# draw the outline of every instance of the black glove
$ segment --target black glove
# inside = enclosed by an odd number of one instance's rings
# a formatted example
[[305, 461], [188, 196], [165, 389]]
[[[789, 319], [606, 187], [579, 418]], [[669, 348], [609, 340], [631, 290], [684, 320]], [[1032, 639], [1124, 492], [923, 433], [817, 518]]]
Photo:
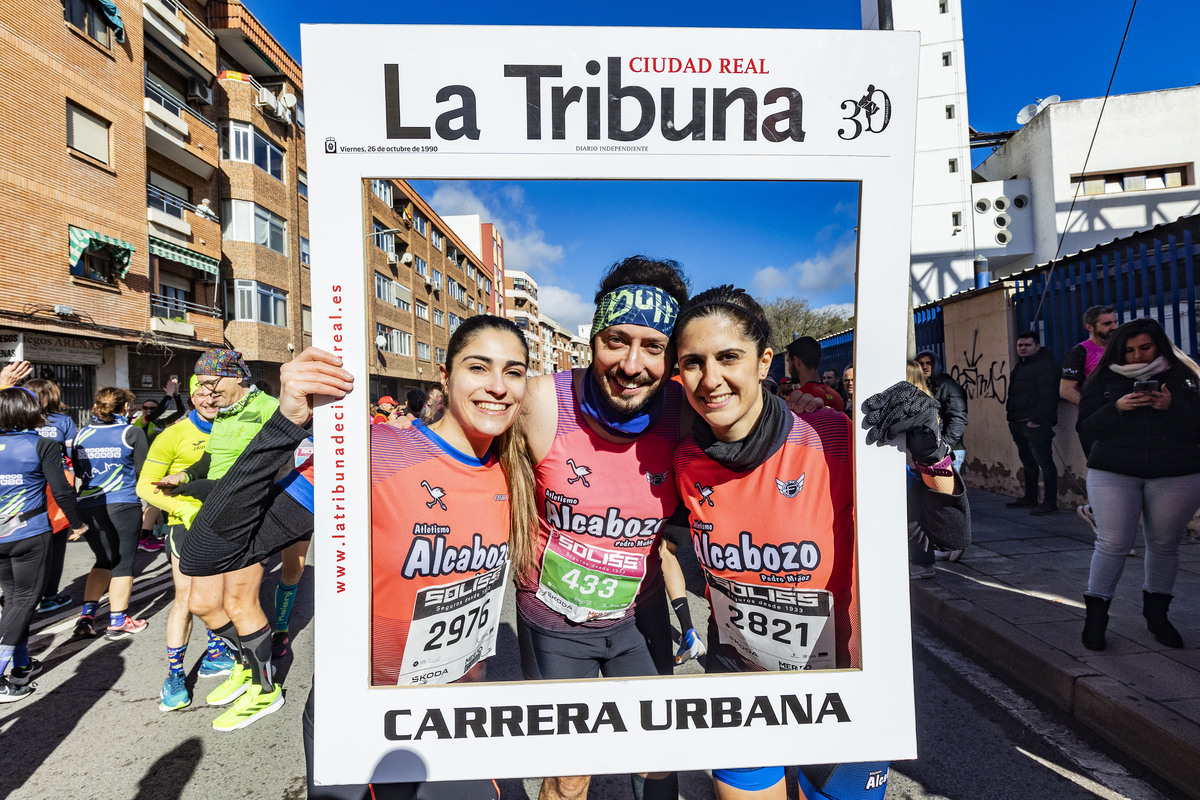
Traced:
[[868, 444], [877, 443], [882, 445], [901, 434], [905, 434], [907, 451], [915, 463], [926, 466], [938, 463], [950, 453], [950, 448], [941, 438], [937, 401], [910, 383], [903, 381], [869, 398], [861, 405], [869, 428], [866, 438]]
[[206, 479], [198, 479], [179, 486], [173, 491], [169, 493], [175, 496], [188, 496], [203, 501], [215, 487], [216, 480]]

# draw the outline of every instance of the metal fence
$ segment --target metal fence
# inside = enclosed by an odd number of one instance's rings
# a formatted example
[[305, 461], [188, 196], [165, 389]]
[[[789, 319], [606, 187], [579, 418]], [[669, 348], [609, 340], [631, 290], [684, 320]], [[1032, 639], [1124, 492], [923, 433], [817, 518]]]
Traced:
[[1067, 349], [1088, 337], [1082, 323], [1082, 313], [1092, 305], [1114, 306], [1120, 323], [1143, 317], [1155, 318], [1175, 344], [1194, 358], [1199, 357], [1197, 319], [1197, 285], [1200, 281], [1200, 261], [1196, 245], [1200, 232], [1200, 218], [1193, 215], [1060, 260], [1015, 280], [1014, 317], [1017, 332], [1033, 329], [1040, 333], [1043, 345], [1049, 347], [1060, 363]]
[[[945, 368], [944, 323], [942, 309], [939, 305], [927, 305], [914, 310], [914, 323], [917, 352], [929, 350], [935, 353], [939, 363]], [[821, 372], [832, 367], [841, 377], [841, 371], [853, 362], [854, 329], [828, 336], [819, 340], [822, 349]]]

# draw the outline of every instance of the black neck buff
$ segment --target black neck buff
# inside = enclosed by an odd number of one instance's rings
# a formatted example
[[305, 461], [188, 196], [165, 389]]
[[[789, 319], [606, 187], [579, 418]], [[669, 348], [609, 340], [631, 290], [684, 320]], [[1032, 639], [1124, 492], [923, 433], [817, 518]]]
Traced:
[[665, 405], [665, 392], [662, 386], [652, 397], [648, 404], [638, 412], [630, 415], [621, 414], [608, 403], [603, 396], [590, 365], [582, 379], [582, 397], [580, 403], [580, 409], [585, 415], [594, 420], [607, 432], [615, 436], [630, 439], [636, 438], [646, 432], [660, 417]]
[[717, 439], [709, 425], [698, 415], [692, 426], [692, 436], [705, 454], [724, 467], [740, 473], [747, 472], [760, 466], [782, 446], [792, 427], [793, 417], [783, 399], [768, 392], [763, 388], [763, 411], [748, 436], [735, 442], [724, 442]]

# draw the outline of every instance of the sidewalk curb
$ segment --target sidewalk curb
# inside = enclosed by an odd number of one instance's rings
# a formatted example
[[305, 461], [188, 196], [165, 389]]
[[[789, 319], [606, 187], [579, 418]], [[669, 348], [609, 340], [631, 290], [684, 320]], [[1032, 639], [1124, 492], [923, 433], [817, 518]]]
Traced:
[[1117, 749], [1129, 755], [1188, 796], [1200, 798], [1200, 725], [1175, 713], [1116, 680], [1095, 672], [1073, 657], [1054, 648], [972, 602], [939, 589], [935, 582], [914, 581], [910, 586], [912, 611], [940, 634], [975, 654], [998, 672], [1048, 700]]

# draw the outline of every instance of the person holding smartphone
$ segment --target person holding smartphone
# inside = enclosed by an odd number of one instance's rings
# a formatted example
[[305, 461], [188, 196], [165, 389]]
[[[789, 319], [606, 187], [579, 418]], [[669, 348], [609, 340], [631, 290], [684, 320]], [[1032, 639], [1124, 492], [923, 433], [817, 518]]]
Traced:
[[1156, 641], [1173, 648], [1183, 647], [1182, 637], [1166, 617], [1179, 564], [1179, 546], [1188, 523], [1200, 505], [1200, 369], [1174, 347], [1157, 321], [1145, 318], [1127, 322], [1113, 334], [1100, 361], [1083, 386], [1077, 432], [1093, 442], [1088, 459], [1087, 489], [1096, 520], [1097, 534], [1085, 596], [1086, 618], [1082, 636], [1084, 646], [1095, 651], [1105, 649], [1108, 612], [1140, 519], [1144, 520], [1146, 547], [1142, 613]]

